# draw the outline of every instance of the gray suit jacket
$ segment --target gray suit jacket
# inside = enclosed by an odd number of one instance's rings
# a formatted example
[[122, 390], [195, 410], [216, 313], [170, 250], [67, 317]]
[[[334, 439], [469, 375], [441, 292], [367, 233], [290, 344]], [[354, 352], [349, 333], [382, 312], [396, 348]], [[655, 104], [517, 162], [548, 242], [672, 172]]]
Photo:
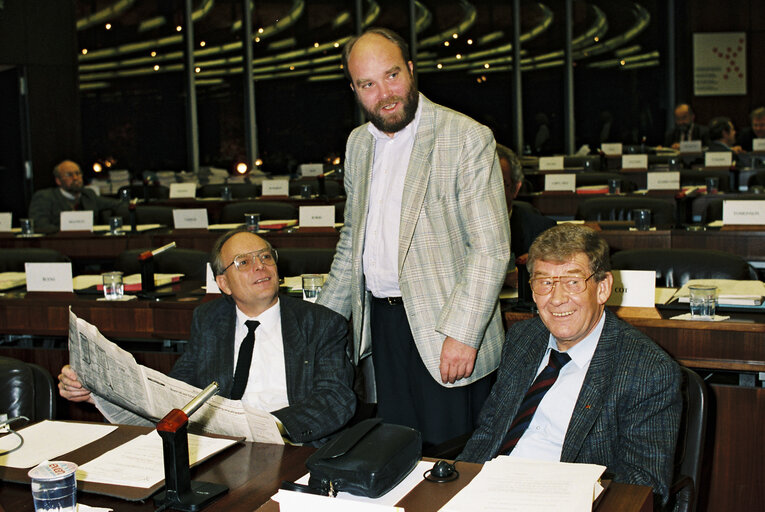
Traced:
[[[660, 348], [641, 332], [606, 311], [605, 324], [571, 418], [562, 448], [561, 462], [593, 463], [606, 466], [617, 481], [650, 486], [666, 502], [671, 481], [674, 455], [682, 404], [680, 391], [681, 375], [678, 365]], [[460, 455], [459, 460], [485, 462], [495, 456], [545, 353], [550, 333], [537, 317], [514, 325], [508, 332], [495, 385], [481, 412], [479, 426]]]
[[[356, 398], [352, 389], [353, 369], [346, 355], [347, 321], [328, 309], [301, 300], [281, 295], [280, 305], [289, 406], [272, 412], [284, 425], [293, 441], [303, 443], [320, 440], [342, 428], [355, 412]], [[222, 297], [195, 308], [188, 347], [170, 372], [170, 376], [203, 389], [213, 380], [219, 383], [222, 396], [229, 397], [233, 383], [234, 363], [235, 304], [230, 297]]]
[[[497, 297], [504, 280], [510, 253], [508, 216], [500, 168], [491, 131], [468, 117], [433, 103], [421, 95], [422, 111], [406, 175], [400, 219], [390, 219], [400, 223], [398, 251], [399, 283], [409, 323], [420, 357], [433, 378], [440, 383], [440, 356], [446, 335], [479, 350], [473, 375], [449, 386], [469, 384], [493, 371], [498, 365], [504, 331]], [[317, 301], [347, 317], [352, 313], [354, 333], [354, 362], [369, 354], [371, 346], [369, 331], [369, 300], [362, 263], [375, 143], [366, 123], [352, 132], [347, 143], [345, 165], [345, 188], [347, 196], [344, 222], [330, 274]]]
[[[48, 233], [58, 231], [60, 227], [60, 212], [65, 211], [73, 211], [73, 202], [62, 195], [60, 188], [54, 187], [36, 191], [31, 199], [28, 212], [29, 217], [34, 220], [34, 228], [36, 232]], [[84, 188], [79, 199], [80, 210], [90, 210], [94, 212], [94, 224], [98, 224], [101, 220], [101, 213], [106, 210], [114, 209], [120, 203], [117, 199], [98, 196], [90, 189]]]

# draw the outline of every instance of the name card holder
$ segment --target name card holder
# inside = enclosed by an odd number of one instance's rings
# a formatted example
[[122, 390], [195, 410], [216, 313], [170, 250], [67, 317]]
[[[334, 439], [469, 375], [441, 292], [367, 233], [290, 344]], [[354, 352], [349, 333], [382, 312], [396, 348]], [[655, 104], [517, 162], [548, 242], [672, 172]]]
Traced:
[[269, 179], [267, 180], [263, 180], [262, 185], [262, 192], [261, 197], [271, 197], [288, 198], [289, 194], [289, 179]]
[[80, 211], [65, 211], [60, 213], [60, 231], [84, 231], [93, 232], [93, 211], [85, 210]]
[[637, 171], [635, 170], [643, 171], [647, 170], [648, 166], [648, 156], [644, 154], [637, 155], [622, 155], [622, 170], [625, 171]]
[[206, 294], [222, 294], [219, 288], [210, 264], [211, 263], [206, 263]]
[[0, 232], [12, 232], [12, 213], [8, 212], [2, 212], [0, 215]]
[[765, 138], [757, 138], [753, 139], [753, 152], [764, 153], [765, 153]]
[[200, 208], [198, 209], [173, 209], [174, 229], [208, 229], [208, 214], [206, 208]]
[[705, 155], [705, 168], [716, 168], [729, 169], [732, 164], [732, 160], [733, 152], [707, 152]]
[[327, 206], [299, 206], [299, 228], [300, 232], [334, 232], [335, 207], [331, 205]]
[[538, 166], [540, 171], [559, 171], [564, 169], [564, 156], [553, 156], [551, 157], [540, 157], [538, 162]]
[[670, 171], [666, 172], [646, 172], [647, 190], [671, 190], [676, 191], [680, 189], [680, 173], [677, 171]]
[[553, 192], [554, 193], [559, 193], [563, 192], [574, 193], [576, 189], [576, 175], [572, 173], [568, 174], [545, 174], [544, 191], [545, 194]]
[[600, 148], [606, 156], [617, 156], [622, 155], [623, 151], [623, 147], [622, 143], [602, 143]]
[[765, 226], [765, 200], [723, 200], [723, 226], [735, 225], [758, 226]]
[[26, 283], [27, 292], [73, 292], [72, 263], [25, 263]]
[[185, 198], [195, 198], [196, 194], [197, 184], [194, 182], [189, 182], [185, 183], [170, 183], [169, 196], [170, 199]]
[[655, 306], [655, 289], [656, 271], [613, 270], [612, 273], [614, 278], [612, 293], [606, 304], [616, 308], [615, 313], [622, 318], [662, 318]]
[[700, 140], [694, 140], [690, 141], [686, 141], [680, 142], [679, 147], [679, 153], [684, 154], [698, 154], [702, 153], [702, 146]]
[[323, 164], [319, 163], [309, 163], [307, 164], [300, 164], [298, 168], [298, 174], [302, 177], [311, 177], [318, 176], [323, 174], [324, 170]]

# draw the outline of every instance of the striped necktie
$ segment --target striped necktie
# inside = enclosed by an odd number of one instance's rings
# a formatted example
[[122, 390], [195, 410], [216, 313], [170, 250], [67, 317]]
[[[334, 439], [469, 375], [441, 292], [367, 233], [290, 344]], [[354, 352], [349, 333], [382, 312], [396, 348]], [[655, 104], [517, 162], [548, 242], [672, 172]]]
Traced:
[[248, 327], [248, 332], [243, 341], [240, 347], [234, 376], [234, 380], [230, 397], [234, 400], [239, 400], [242, 398], [247, 382], [253, 353], [255, 336], [255, 330], [259, 325], [259, 321], [253, 320], [248, 320], [244, 323]]
[[561, 368], [567, 364], [571, 359], [567, 353], [551, 350], [547, 366], [538, 375], [526, 393], [515, 417], [508, 430], [498, 454], [510, 454], [528, 427], [541, 401], [546, 393], [553, 385], [557, 379]]

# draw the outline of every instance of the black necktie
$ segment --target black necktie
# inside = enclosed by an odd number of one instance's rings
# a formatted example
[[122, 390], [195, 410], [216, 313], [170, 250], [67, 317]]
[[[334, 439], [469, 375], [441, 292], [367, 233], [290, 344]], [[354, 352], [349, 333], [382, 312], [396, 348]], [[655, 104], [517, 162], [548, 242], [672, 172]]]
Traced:
[[259, 325], [259, 321], [253, 320], [249, 320], [244, 323], [248, 327], [248, 332], [243, 341], [240, 347], [234, 376], [234, 380], [230, 397], [234, 400], [241, 400], [247, 383], [254, 345], [255, 335], [255, 331]]
[[509, 428], [498, 454], [510, 454], [528, 427], [541, 401], [546, 393], [553, 385], [557, 379], [561, 368], [567, 364], [571, 359], [567, 353], [551, 350], [548, 364], [538, 375], [526, 393], [515, 417]]

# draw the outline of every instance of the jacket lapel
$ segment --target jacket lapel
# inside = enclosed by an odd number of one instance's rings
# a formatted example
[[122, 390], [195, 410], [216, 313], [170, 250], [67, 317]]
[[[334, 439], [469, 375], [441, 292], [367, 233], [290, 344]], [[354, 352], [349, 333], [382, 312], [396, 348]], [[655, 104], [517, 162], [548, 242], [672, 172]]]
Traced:
[[220, 321], [216, 323], [210, 333], [213, 338], [212, 342], [207, 346], [217, 347], [217, 354], [212, 354], [212, 360], [210, 365], [211, 371], [212, 378], [220, 378], [219, 386], [224, 396], [229, 397], [233, 384], [234, 362], [234, 352], [236, 325], [236, 309], [233, 301], [229, 296], [225, 300], [229, 303], [230, 307], [226, 308], [224, 313]]
[[303, 333], [299, 327], [299, 319], [288, 305], [288, 301], [280, 297], [280, 311], [282, 331], [282, 339], [284, 351], [286, 378], [288, 398], [289, 403], [294, 403], [294, 399], [292, 395], [296, 389], [299, 389], [300, 372], [301, 372], [300, 360], [303, 356], [303, 351], [307, 344], [303, 339]]
[[359, 149], [359, 164], [357, 167], [365, 173], [358, 177], [359, 186], [355, 189], [358, 196], [354, 201], [355, 205], [348, 205], [359, 212], [359, 216], [354, 219], [353, 232], [353, 240], [357, 240], [363, 243], [353, 243], [353, 266], [360, 275], [362, 271], [362, 258], [364, 247], [365, 234], [369, 204], [369, 196], [375, 144], [375, 140], [371, 133], [366, 132], [365, 137], [369, 138], [362, 144], [358, 145]]
[[418, 218], [423, 205], [431, 171], [431, 163], [430, 159], [434, 144], [435, 134], [435, 122], [436, 112], [432, 103], [420, 93], [420, 102], [422, 102], [422, 110], [407, 170], [402, 200], [399, 239], [398, 267], [400, 276], [406, 256], [410, 247]]

